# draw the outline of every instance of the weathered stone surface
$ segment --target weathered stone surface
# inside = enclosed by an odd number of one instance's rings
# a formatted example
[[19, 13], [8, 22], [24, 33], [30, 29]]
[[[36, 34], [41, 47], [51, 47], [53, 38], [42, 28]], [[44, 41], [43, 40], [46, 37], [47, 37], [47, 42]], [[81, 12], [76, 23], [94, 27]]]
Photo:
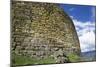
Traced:
[[11, 24], [12, 30], [11, 28], [12, 37], [11, 35], [12, 43], [12, 47], [11, 47], [14, 52], [19, 55], [23, 55], [35, 58], [37, 58], [41, 59], [46, 57], [51, 56], [55, 59], [57, 63], [63, 63], [67, 62], [66, 54], [67, 55], [69, 53], [74, 53], [78, 55], [79, 55], [80, 51], [80, 46], [77, 34], [73, 23], [69, 16], [66, 14], [65, 14], [63, 10], [58, 7], [60, 6], [56, 4], [46, 3], [38, 3], [28, 2], [14, 1], [13, 0], [11, 9], [12, 15], [11, 13], [12, 20]]

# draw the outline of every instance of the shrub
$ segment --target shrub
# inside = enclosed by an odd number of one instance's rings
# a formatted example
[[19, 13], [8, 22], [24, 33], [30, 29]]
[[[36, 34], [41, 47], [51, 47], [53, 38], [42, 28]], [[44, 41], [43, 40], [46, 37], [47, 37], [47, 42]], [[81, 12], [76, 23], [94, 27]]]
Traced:
[[67, 56], [71, 63], [72, 62], [79, 62], [80, 58], [78, 55], [71, 53], [72, 54], [68, 54]]

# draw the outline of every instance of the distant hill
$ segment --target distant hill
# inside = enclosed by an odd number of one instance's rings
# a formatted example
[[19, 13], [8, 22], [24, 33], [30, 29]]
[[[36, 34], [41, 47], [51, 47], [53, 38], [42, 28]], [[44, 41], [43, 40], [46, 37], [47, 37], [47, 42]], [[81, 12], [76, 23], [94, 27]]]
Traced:
[[83, 52], [81, 54], [81, 61], [96, 61], [96, 51], [94, 49], [93, 51]]

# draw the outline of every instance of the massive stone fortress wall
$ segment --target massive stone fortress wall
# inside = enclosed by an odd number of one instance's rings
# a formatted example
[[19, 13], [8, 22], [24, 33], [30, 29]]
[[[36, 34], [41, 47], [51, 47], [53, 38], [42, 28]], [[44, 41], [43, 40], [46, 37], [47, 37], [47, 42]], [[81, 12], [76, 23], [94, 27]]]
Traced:
[[38, 3], [28, 2], [14, 1], [12, 2], [11, 13], [11, 21], [12, 19], [11, 26], [11, 45], [11, 51], [19, 55], [23, 55], [31, 57], [45, 58], [46, 57], [51, 56], [56, 57], [54, 56], [59, 54], [59, 55], [71, 53], [76, 53], [78, 55], [80, 52], [80, 46], [77, 34], [74, 26], [72, 21], [68, 15], [64, 13], [64, 12], [60, 7], [59, 9], [59, 5], [52, 3], [54, 4], [48, 3]]

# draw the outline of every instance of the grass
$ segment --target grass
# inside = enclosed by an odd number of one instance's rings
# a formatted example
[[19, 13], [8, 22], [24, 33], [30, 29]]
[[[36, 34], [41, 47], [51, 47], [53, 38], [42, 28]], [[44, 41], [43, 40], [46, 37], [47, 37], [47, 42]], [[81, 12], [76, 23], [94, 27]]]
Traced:
[[[53, 58], [49, 56], [50, 57], [44, 58], [39, 60], [38, 58], [32, 58], [25, 56], [13, 54], [12, 59], [12, 65], [15, 67], [15, 66], [28, 65], [32, 65], [45, 64], [55, 64], [56, 62]], [[67, 57], [70, 61], [71, 62], [78, 62], [80, 59], [80, 57], [75, 54], [68, 54]]]
[[36, 62], [39, 64], [51, 64], [55, 63], [55, 60], [53, 58], [49, 57], [48, 58], [42, 59]]
[[13, 65], [17, 66], [24, 65], [31, 65], [44, 64], [54, 64], [55, 62], [55, 60], [51, 57], [46, 58], [38, 60], [37, 58], [32, 58], [25, 56], [17, 55], [13, 55], [12, 64]]
[[31, 64], [35, 63], [34, 59], [24, 56], [16, 55], [14, 55], [12, 61], [13, 64], [16, 65], [24, 65]]
[[67, 55], [69, 60], [71, 61], [69, 62], [79, 62], [80, 60], [80, 56], [79, 56], [75, 54], [72, 53]]

